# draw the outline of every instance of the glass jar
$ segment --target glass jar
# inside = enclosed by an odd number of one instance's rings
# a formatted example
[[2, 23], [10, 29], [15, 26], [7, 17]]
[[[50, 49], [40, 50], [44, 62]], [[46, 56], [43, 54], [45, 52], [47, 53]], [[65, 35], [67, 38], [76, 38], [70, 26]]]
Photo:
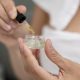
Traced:
[[43, 37], [41, 36], [28, 35], [26, 35], [24, 41], [27, 46], [32, 49], [40, 49], [44, 48], [45, 44], [45, 41]]

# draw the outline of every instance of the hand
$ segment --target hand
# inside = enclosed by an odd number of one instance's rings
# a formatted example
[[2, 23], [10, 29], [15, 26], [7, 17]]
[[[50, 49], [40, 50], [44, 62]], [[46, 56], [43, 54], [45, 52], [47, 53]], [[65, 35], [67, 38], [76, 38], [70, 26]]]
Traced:
[[80, 80], [80, 70], [79, 72], [80, 68], [80, 64], [78, 64], [64, 58], [56, 52], [56, 51], [52, 46], [52, 44], [50, 40], [48, 40], [46, 41], [45, 50], [46, 54], [51, 61], [57, 65], [60, 69], [59, 75], [56, 75], [56, 76], [52, 74], [51, 74], [46, 71], [39, 65], [37, 61], [33, 55], [31, 51], [25, 44], [21, 38], [17, 41], [19, 41], [20, 50], [21, 54], [24, 64], [24, 65], [26, 72], [27, 72], [34, 78], [32, 79], [39, 80]]
[[23, 29], [19, 27], [21, 26], [21, 27], [25, 25], [20, 25], [15, 21], [13, 20], [16, 18], [17, 14], [17, 10], [21, 13], [25, 13], [26, 9], [23, 5], [18, 6], [16, 7], [13, 1], [14, 0], [0, 0], [0, 42], [3, 42], [6, 46], [10, 46], [14, 45], [17, 41], [16, 42], [17, 38], [15, 40], [15, 37], [23, 36], [23, 33], [26, 31], [22, 30]]
[[[12, 25], [11, 27], [8, 23], [13, 22], [11, 20], [16, 18], [17, 14], [17, 9], [20, 13], [24, 13], [26, 10], [25, 6], [21, 5], [20, 5], [16, 7], [13, 1], [14, 0], [0, 0], [0, 24], [1, 28], [7, 31], [10, 31], [12, 29]], [[15, 26], [14, 25], [14, 27], [15, 27]]]
[[26, 25], [22, 23], [22, 24], [17, 23], [15, 19], [17, 15], [17, 10], [21, 13], [25, 13], [26, 11], [26, 10], [25, 6], [21, 5], [16, 7], [13, 1], [14, 0], [0, 0], [0, 42], [1, 42], [6, 45], [7, 48], [9, 52], [10, 61], [12, 66], [12, 68], [14, 71], [15, 75], [21, 79], [21, 80], [25, 80], [26, 76], [27, 78], [28, 76], [29, 75], [25, 76], [25, 71], [23, 69], [22, 65], [23, 65], [21, 61], [22, 61], [20, 57], [19, 55], [18, 57], [19, 50], [17, 44], [17, 38], [21, 36], [22, 37], [26, 36], [24, 35], [27, 34], [27, 28], [26, 30], [27, 26], [30, 26], [28, 24]]

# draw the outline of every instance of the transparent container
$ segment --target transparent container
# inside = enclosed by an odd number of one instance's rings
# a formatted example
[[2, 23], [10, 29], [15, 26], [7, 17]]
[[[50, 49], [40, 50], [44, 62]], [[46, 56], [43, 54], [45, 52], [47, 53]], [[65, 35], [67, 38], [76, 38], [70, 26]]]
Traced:
[[27, 46], [32, 49], [40, 49], [44, 48], [45, 44], [45, 39], [41, 36], [28, 35], [26, 35], [24, 39], [24, 41]]

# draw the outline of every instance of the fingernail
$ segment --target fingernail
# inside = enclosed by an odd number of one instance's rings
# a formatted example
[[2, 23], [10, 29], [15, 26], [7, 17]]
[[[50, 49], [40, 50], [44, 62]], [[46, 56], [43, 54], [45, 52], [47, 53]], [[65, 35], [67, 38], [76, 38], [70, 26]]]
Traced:
[[9, 15], [11, 19], [15, 19], [17, 15], [17, 12], [15, 8], [13, 8], [9, 13]]
[[11, 26], [9, 25], [7, 25], [6, 28], [7, 31], [10, 31], [11, 30]]

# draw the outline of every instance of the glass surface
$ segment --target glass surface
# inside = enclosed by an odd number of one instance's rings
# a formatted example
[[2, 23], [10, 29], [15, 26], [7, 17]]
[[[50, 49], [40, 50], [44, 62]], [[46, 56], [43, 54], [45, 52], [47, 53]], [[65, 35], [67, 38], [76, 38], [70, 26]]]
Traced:
[[26, 35], [24, 41], [27, 46], [32, 49], [40, 49], [44, 48], [45, 44], [45, 40], [44, 39], [42, 36], [38, 36]]

